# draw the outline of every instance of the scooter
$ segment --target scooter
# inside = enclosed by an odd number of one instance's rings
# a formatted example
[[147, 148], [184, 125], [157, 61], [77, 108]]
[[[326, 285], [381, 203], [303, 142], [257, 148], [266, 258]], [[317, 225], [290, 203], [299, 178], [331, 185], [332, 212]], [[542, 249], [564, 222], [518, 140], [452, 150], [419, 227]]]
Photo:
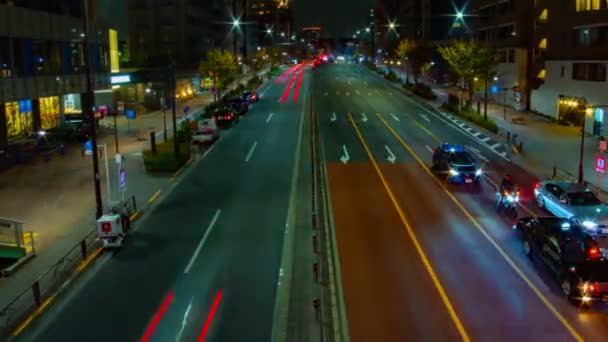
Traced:
[[514, 191], [510, 192], [505, 191], [502, 195], [502, 197], [500, 193], [496, 193], [497, 201], [501, 201], [497, 205], [497, 211], [503, 211], [507, 217], [514, 219], [518, 217], [519, 198], [520, 192], [517, 190]]

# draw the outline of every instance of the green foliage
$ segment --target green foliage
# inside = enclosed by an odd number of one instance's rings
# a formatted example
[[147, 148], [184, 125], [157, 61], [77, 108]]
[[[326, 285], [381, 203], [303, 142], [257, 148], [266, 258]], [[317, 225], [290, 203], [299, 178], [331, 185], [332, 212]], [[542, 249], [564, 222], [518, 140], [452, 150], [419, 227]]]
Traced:
[[284, 69], [284, 68], [274, 65], [270, 68], [269, 75], [271, 77], [280, 75]]
[[171, 139], [163, 143], [157, 144], [157, 153], [155, 154], [150, 150], [145, 150], [143, 153], [144, 166], [148, 172], [174, 172], [180, 169], [190, 159], [190, 152], [189, 143], [185, 142], [180, 143], [179, 150], [180, 152], [177, 158], [173, 152], [173, 140]]
[[254, 51], [248, 61], [248, 65], [252, 68], [253, 71], [257, 72], [261, 70], [264, 66], [270, 63], [268, 52], [265, 48], [262, 48], [262, 49]]
[[472, 110], [463, 108], [462, 112], [458, 110], [458, 104], [452, 104], [444, 103], [441, 107], [442, 109], [453, 113], [468, 121], [473, 123], [480, 127], [481, 127], [494, 134], [498, 133], [498, 127], [496, 123], [491, 119], [486, 119]]
[[199, 67], [199, 72], [202, 77], [210, 77], [213, 81], [214, 85], [218, 90], [225, 89], [234, 79], [238, 71], [238, 66], [234, 55], [230, 51], [216, 49], [208, 52]]
[[[423, 69], [428, 66], [429, 56], [429, 50], [427, 45], [422, 40], [404, 39], [399, 42], [395, 51], [395, 54], [408, 65], [409, 69], [408, 78], [410, 72], [414, 77], [414, 83], [417, 83], [418, 76], [422, 73]], [[405, 81], [409, 83], [409, 79]]]
[[248, 80], [246, 87], [249, 90], [254, 90], [258, 88], [261, 84], [262, 83], [262, 79], [258, 76], [254, 76], [254, 77]]
[[435, 100], [437, 97], [432, 90], [432, 88], [425, 84], [421, 83], [417, 83], [410, 87], [412, 92], [421, 97], [431, 100]]
[[276, 46], [272, 46], [266, 49], [269, 62], [270, 62], [271, 66], [277, 66], [281, 63], [281, 59], [283, 51], [283, 48]]
[[189, 142], [192, 136], [192, 129], [189, 123], [191, 121], [187, 120], [183, 120], [180, 124], [177, 131], [177, 138], [179, 143]]
[[385, 74], [384, 77], [386, 79], [393, 82], [399, 82], [400, 80], [398, 76], [391, 70], [389, 70], [388, 73]]

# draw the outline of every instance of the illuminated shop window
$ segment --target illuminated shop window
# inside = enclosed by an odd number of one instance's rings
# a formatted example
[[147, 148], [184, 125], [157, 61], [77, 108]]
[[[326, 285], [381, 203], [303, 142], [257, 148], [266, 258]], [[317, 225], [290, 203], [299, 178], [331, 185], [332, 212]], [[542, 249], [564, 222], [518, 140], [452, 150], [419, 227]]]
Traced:
[[7, 136], [9, 141], [13, 141], [17, 139], [29, 136], [33, 133], [33, 126], [32, 105], [31, 100], [21, 100], [23, 101], [5, 103], [5, 111], [7, 130]]
[[39, 99], [40, 103], [40, 107], [41, 127], [44, 131], [58, 126], [60, 119], [60, 114], [59, 97], [55, 96], [53, 97], [47, 97]]

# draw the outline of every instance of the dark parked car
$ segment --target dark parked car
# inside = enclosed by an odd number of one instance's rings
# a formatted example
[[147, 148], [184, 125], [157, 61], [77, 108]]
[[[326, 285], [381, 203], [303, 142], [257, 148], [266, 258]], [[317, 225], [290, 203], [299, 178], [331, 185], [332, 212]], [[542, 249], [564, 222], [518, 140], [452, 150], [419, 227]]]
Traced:
[[211, 118], [216, 120], [218, 126], [222, 127], [226, 127], [236, 122], [240, 119], [240, 116], [236, 113], [229, 107], [225, 105], [215, 105], [211, 110]]
[[242, 98], [246, 100], [249, 103], [254, 103], [259, 101], [259, 94], [255, 91], [245, 91], [242, 96]]
[[226, 102], [226, 106], [227, 106], [235, 113], [242, 116], [246, 114], [249, 110], [249, 103], [244, 99], [240, 97], [236, 97], [238, 98], [232, 98], [227, 100]]

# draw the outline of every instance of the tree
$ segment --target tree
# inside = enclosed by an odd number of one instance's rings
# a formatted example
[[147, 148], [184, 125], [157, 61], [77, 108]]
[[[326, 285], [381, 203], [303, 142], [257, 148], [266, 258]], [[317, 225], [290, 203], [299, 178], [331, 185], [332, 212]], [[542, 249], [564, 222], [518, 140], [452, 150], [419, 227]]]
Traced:
[[209, 77], [213, 80], [213, 85], [216, 90], [215, 94], [216, 100], [219, 98], [218, 94], [230, 84], [234, 79], [238, 70], [238, 66], [235, 61], [235, 56], [229, 51], [216, 49], [208, 52], [199, 67], [199, 73], [204, 77]]
[[268, 52], [264, 49], [259, 49], [254, 52], [251, 56], [248, 62], [248, 64], [252, 69], [256, 73], [260, 71], [263, 67], [269, 63]]
[[271, 66], [276, 66], [280, 64], [283, 51], [283, 49], [277, 46], [272, 46], [267, 49], [267, 55], [270, 62]]
[[456, 41], [445, 47], [440, 47], [438, 50], [442, 56], [450, 65], [453, 71], [457, 73], [468, 86], [469, 102], [472, 102], [474, 88], [473, 83], [476, 77], [483, 78], [485, 86], [484, 97], [484, 118], [487, 118], [487, 104], [488, 82], [490, 77], [498, 62], [495, 51], [491, 48], [482, 45], [476, 41], [472, 40], [466, 41]]
[[428, 63], [428, 50], [423, 41], [408, 39], [404, 39], [399, 42], [395, 51], [396, 55], [403, 61], [405, 59], [408, 67], [406, 78], [406, 83], [409, 84], [409, 74], [411, 73], [414, 78], [414, 83], [417, 84], [418, 79], [423, 67]]

